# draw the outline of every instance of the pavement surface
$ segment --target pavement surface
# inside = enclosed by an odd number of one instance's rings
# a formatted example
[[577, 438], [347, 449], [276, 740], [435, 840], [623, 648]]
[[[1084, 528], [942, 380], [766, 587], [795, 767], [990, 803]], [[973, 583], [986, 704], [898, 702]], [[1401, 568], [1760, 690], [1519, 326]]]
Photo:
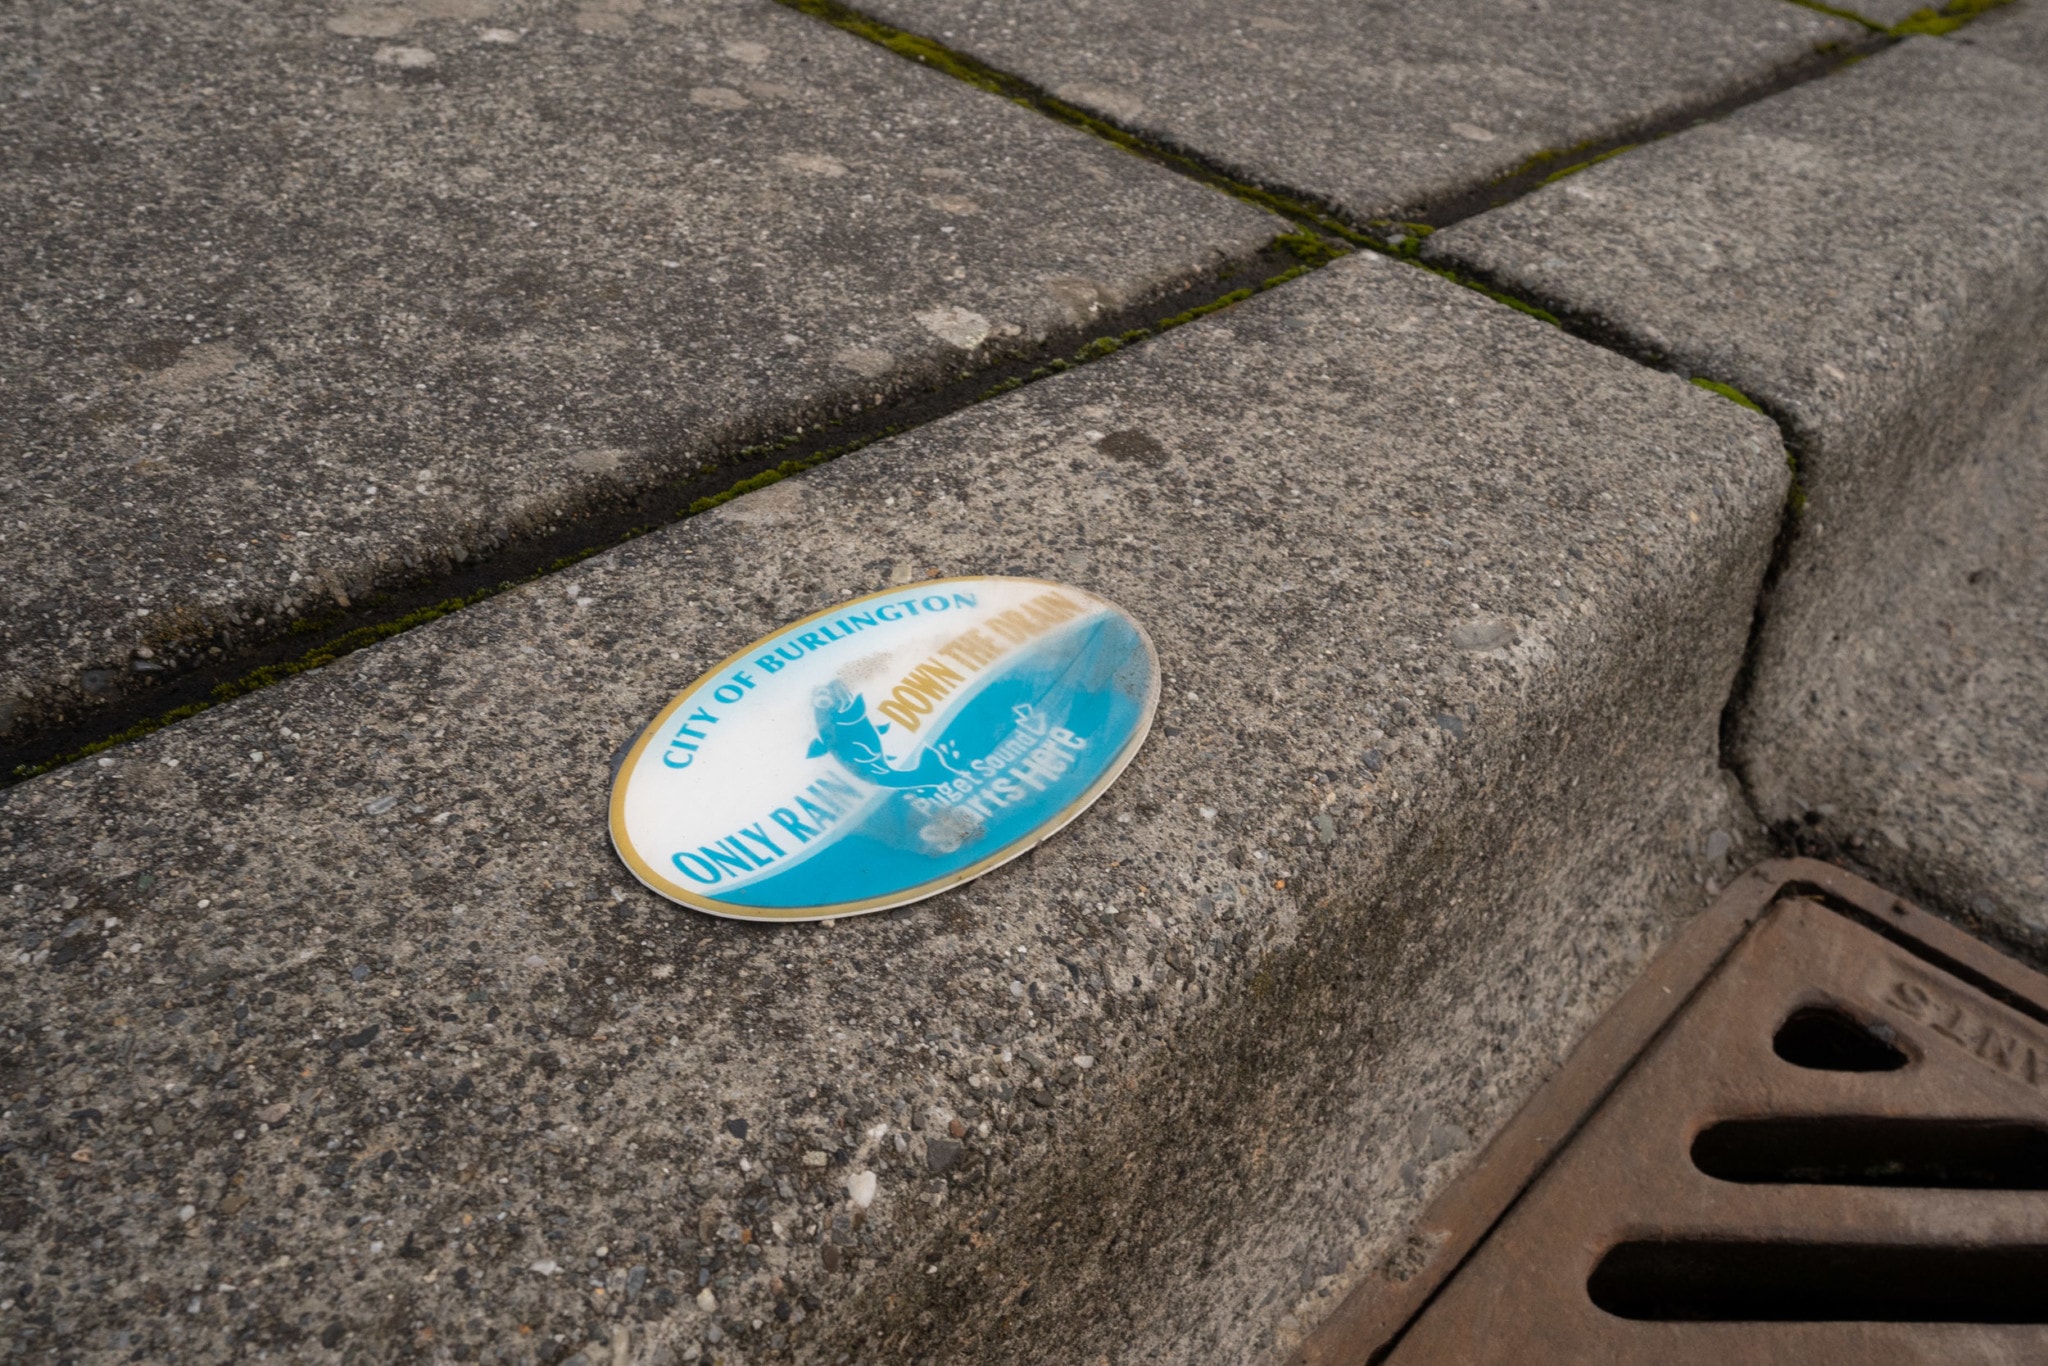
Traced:
[[1988, 55], [1988, 48], [1918, 38], [1831, 77], [1567, 179], [1504, 210], [1433, 236], [1428, 253], [1522, 292], [1659, 361], [1736, 386], [1783, 419], [1797, 452], [1803, 494], [1765, 611], [1745, 698], [1731, 724], [1732, 757], [1762, 815], [1814, 849], [1862, 863], [1881, 879], [2041, 950], [2048, 942], [2042, 703], [2038, 472], [2048, 451], [2039, 415], [2048, 350], [2048, 138], [2048, 74]]
[[1668, 5], [1649, 0], [1556, 0], [1518, 5], [1477, 2], [1325, 5], [1286, 0], [1248, 10], [1219, 0], [1162, 5], [1126, 0], [1075, 6], [1048, 0], [883, 0], [869, 12], [1034, 82], [1056, 97], [1258, 185], [1280, 188], [1338, 209], [1353, 220], [1400, 219], [1434, 203], [1457, 198], [1542, 156], [1563, 167], [1580, 145], [1624, 135], [1755, 88], [1826, 47], [1866, 36], [1859, 25], [1775, 0], [1720, 0], [1710, 5]]
[[[42, 5], [0, 17], [0, 262], [0, 733], [105, 706], [157, 670], [235, 654], [293, 621], [552, 536], [596, 507], [730, 469], [739, 448], [832, 421], [913, 428], [331, 663], [0, 793], [0, 1358], [27, 1361], [401, 1360], [631, 1366], [890, 1361], [1278, 1362], [1359, 1281], [1410, 1264], [1415, 1216], [1479, 1151], [1670, 933], [1747, 863], [1787, 848], [1830, 853], [2041, 960], [2048, 955], [2043, 479], [2048, 479], [2048, 90], [2037, 1], [1888, 48], [1868, 27], [1784, 3], [1235, 12], [894, 0], [873, 13], [1177, 152], [1331, 210], [1396, 255], [1319, 253], [1254, 294], [1286, 218], [963, 80], [938, 46], [880, 45], [769, 0], [463, 0], [203, 8]], [[1030, 856], [924, 904], [823, 927], [718, 922], [653, 898], [617, 862], [604, 825], [612, 759], [664, 702], [736, 647], [850, 595], [976, 572], [1072, 581], [1129, 609], [1158, 644], [1166, 687], [1152, 738], [1100, 804]], [[983, 402], [981, 370], [1059, 352], [1168, 297], [1216, 305]], [[1666, 135], [1479, 213], [1540, 169], [1645, 127]], [[1381, 221], [1432, 203], [1478, 214], [1427, 239]]]
[[1977, 47], [2003, 58], [2048, 71], [2048, 9], [2036, 0], [2015, 0], [2010, 4], [1993, 11], [1954, 36], [1957, 43]]
[[[1738, 665], [1787, 480], [1776, 430], [1762, 418], [1397, 262], [1356, 256], [1229, 312], [785, 483], [578, 567], [576, 588], [533, 586], [0, 797], [0, 886], [21, 955], [1, 970], [13, 1057], [8, 1208], [36, 1250], [31, 1344], [194, 1359], [335, 1346], [550, 1361], [623, 1330], [646, 1360], [1065, 1358], [1078, 1314], [1133, 1358], [1244, 1360], [1286, 1345], [1338, 1288], [1397, 1244], [1401, 1220], [1523, 1095], [1668, 929], [1738, 863], [1743, 816], [1715, 761], [1717, 714]], [[1148, 623], [1168, 687], [1153, 740], [1095, 813], [1028, 858], [920, 907], [825, 928], [748, 926], [689, 914], [633, 886], [604, 838], [609, 755], [701, 669], [790, 617], [897, 580], [988, 571], [1060, 577], [1099, 591]], [[879, 1181], [867, 1208], [848, 1198], [859, 1172]]]
[[12, 297], [0, 327], [7, 460], [0, 481], [0, 730], [72, 716], [132, 685], [552, 527], [597, 502], [694, 473], [747, 445], [911, 393], [1005, 350], [1018, 351], [1252, 255], [1286, 224], [767, 1], [555, 5], [426, 0], [410, 6], [16, 6], [0, 24], [7, 97], [0, 109], [11, 189], [0, 203], [0, 268]]

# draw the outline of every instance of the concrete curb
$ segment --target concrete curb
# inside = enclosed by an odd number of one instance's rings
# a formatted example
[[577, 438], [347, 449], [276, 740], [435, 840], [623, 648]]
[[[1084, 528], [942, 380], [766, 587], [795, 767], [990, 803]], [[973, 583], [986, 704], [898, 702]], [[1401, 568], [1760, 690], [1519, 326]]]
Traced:
[[[1398, 1247], [1406, 1220], [1528, 1092], [1670, 929], [1745, 857], [1746, 817], [1717, 770], [1715, 732], [1785, 493], [1784, 455], [1768, 422], [1405, 266], [1358, 256], [1233, 311], [801, 477], [590, 562], [573, 589], [538, 584], [0, 797], [0, 884], [20, 951], [7, 965], [9, 1202], [52, 1341], [198, 1359], [254, 1350], [554, 1360], [621, 1334], [633, 1360], [1072, 1359], [1077, 1341], [1111, 1359], [1256, 1360], [1289, 1347], [1341, 1290]], [[1169, 687], [1153, 742], [1099, 808], [1032, 856], [934, 902], [829, 929], [769, 930], [683, 914], [629, 887], [603, 839], [607, 756], [699, 668], [802, 610], [932, 572], [1033, 572], [1086, 584], [1135, 612], [1159, 641]], [[845, 1182], [863, 1168], [879, 1177], [872, 1205], [853, 1205]]]
[[2045, 431], [2041, 371], [2048, 349], [2048, 89], [2043, 74], [1956, 43], [1916, 38], [1855, 68], [1595, 169], [1431, 239], [1429, 254], [1520, 290], [1665, 364], [1737, 386], [1782, 419], [1796, 448], [1801, 489], [1730, 733], [1731, 751], [1761, 811], [1800, 849], [1852, 859], [1888, 884], [2032, 949], [2048, 948], [2048, 886], [2039, 845], [2048, 817], [2047, 721], [2035, 683], [2048, 661], [2038, 526]]

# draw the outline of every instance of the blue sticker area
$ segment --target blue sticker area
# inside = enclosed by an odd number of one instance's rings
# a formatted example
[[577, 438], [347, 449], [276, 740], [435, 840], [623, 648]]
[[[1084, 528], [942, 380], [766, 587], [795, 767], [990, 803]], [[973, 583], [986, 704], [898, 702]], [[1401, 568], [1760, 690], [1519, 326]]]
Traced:
[[[891, 764], [881, 748], [885, 728], [919, 720], [896, 705], [885, 714], [840, 682], [821, 687], [811, 698], [818, 727], [797, 757], [832, 760], [770, 817], [713, 845], [672, 856], [683, 881], [701, 896], [740, 908], [799, 909], [894, 895], [962, 873], [1035, 833], [1057, 828], [1098, 782], [1115, 770], [1146, 718], [1151, 670], [1149, 651], [1137, 627], [1118, 613], [1103, 613], [1050, 632], [975, 679], [973, 689], [937, 733], [906, 759]], [[734, 850], [756, 861], [737, 867], [727, 854]]]

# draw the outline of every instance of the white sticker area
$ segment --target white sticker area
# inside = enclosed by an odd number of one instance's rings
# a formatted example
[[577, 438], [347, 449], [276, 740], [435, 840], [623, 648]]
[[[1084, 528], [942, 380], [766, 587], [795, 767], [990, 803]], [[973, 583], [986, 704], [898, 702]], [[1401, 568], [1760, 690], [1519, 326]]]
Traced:
[[634, 744], [615, 778], [610, 815], [614, 844], [637, 878], [668, 898], [715, 914], [763, 919], [814, 919], [898, 906], [960, 883], [1023, 853], [1084, 810], [1118, 775], [1145, 738], [1159, 693], [1157, 659], [1142, 627], [1114, 606], [1081, 590], [1035, 580], [991, 577], [934, 581], [851, 600], [782, 629], [728, 659], [672, 702]]

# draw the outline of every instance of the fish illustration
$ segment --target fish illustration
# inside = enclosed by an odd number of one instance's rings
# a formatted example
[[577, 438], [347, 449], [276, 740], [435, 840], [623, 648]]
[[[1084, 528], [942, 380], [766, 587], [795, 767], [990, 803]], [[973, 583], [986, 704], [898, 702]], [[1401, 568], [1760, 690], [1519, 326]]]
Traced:
[[891, 766], [883, 752], [880, 738], [888, 725], [877, 727], [868, 717], [864, 696], [852, 693], [842, 682], [835, 680], [813, 692], [812, 701], [820, 733], [806, 751], [810, 758], [830, 754], [861, 778], [883, 788], [906, 789], [942, 785], [960, 774], [945, 746], [931, 745], [921, 752], [914, 767], [902, 771]]

